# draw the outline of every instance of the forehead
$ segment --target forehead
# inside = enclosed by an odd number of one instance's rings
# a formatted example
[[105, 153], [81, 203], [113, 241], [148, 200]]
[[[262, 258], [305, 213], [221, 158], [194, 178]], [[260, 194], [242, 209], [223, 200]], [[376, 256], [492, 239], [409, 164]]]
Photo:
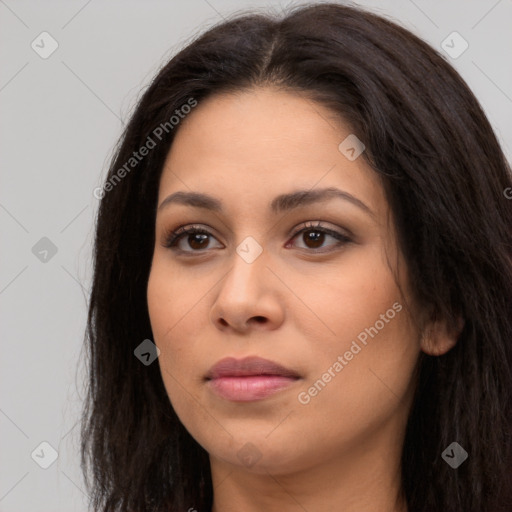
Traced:
[[246, 202], [250, 199], [267, 203], [276, 195], [300, 189], [324, 188], [334, 186], [342, 189], [378, 209], [386, 208], [382, 186], [377, 175], [360, 156], [351, 162], [339, 148], [340, 143], [354, 136], [349, 126], [330, 110], [302, 95], [272, 88], [256, 88], [235, 93], [217, 94], [201, 102], [181, 123], [165, 162], [160, 183], [159, 202], [166, 196], [178, 190], [191, 190], [219, 195], [225, 201]]

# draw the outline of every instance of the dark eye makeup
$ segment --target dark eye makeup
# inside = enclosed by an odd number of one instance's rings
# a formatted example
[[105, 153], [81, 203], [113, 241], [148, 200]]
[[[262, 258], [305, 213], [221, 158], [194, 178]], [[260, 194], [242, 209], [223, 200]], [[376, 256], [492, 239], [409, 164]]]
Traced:
[[[326, 227], [319, 221], [317, 222], [307, 222], [299, 229], [293, 233], [290, 241], [285, 244], [286, 249], [290, 247], [290, 242], [301, 235], [305, 247], [297, 247], [302, 251], [306, 251], [310, 253], [326, 253], [337, 249], [353, 241], [350, 237], [343, 233]], [[210, 243], [210, 238], [215, 238], [213, 234], [202, 226], [193, 224], [182, 226], [166, 231], [163, 238], [162, 246], [180, 254], [191, 256], [211, 250]], [[326, 251], [324, 244], [326, 237], [330, 237], [334, 239], [335, 243], [329, 245]], [[188, 249], [181, 248], [182, 242], [187, 242]], [[215, 249], [222, 248], [222, 246]]]

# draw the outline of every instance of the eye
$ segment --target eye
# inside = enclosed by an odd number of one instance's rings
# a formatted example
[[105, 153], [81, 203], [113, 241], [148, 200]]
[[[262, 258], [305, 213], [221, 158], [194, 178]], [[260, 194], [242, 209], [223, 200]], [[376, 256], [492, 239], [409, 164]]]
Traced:
[[309, 249], [313, 252], [329, 252], [324, 250], [320, 251], [317, 249], [321, 248], [328, 238], [334, 239], [334, 243], [328, 245], [333, 246], [336, 248], [351, 242], [350, 238], [342, 233], [323, 227], [319, 221], [317, 224], [310, 223], [294, 234], [292, 240], [299, 237], [299, 238], [304, 244], [303, 248], [299, 246], [300, 249]]
[[209, 246], [210, 244], [210, 238], [214, 239], [213, 235], [208, 231], [203, 228], [195, 226], [188, 226], [184, 227], [180, 227], [167, 233], [164, 238], [163, 246], [182, 253], [188, 253], [201, 252], [213, 248]]
[[[163, 246], [177, 252], [191, 255], [206, 251], [215, 247], [210, 246], [211, 240], [216, 240], [214, 236], [207, 230], [201, 227], [192, 225], [177, 228], [166, 233], [164, 237]], [[309, 252], [327, 252], [351, 242], [350, 238], [342, 233], [322, 226], [320, 222], [316, 223], [309, 223], [292, 236], [292, 241], [302, 235], [299, 239], [303, 242], [304, 246], [298, 246], [299, 249], [310, 250]], [[333, 239], [335, 243], [332, 243], [327, 246], [324, 245], [329, 238]], [[218, 243], [217, 248], [223, 248], [222, 244]], [[287, 242], [286, 247], [290, 247], [290, 242]], [[327, 251], [318, 249], [325, 249], [327, 247]]]

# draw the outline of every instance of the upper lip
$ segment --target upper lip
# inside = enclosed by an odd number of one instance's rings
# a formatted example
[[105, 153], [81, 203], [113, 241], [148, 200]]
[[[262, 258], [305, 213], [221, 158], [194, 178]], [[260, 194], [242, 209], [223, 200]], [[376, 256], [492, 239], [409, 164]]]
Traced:
[[233, 357], [224, 358], [216, 363], [209, 371], [205, 378], [209, 380], [224, 377], [257, 376], [261, 375], [280, 376], [286, 377], [299, 378], [298, 374], [292, 370], [285, 367], [275, 362], [255, 356], [251, 356], [241, 359], [237, 359]]

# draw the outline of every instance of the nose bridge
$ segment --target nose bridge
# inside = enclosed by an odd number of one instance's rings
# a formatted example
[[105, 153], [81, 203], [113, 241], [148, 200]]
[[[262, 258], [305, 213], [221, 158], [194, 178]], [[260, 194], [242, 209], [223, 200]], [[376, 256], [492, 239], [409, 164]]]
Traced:
[[[269, 273], [266, 267], [267, 261], [267, 251], [264, 251], [262, 246], [251, 237], [246, 237], [237, 247], [232, 260], [231, 268], [222, 286], [222, 291], [227, 292], [229, 295], [234, 294], [233, 298], [241, 300], [250, 299], [249, 295], [254, 294], [258, 294], [258, 289], [266, 280], [265, 273]], [[257, 297], [253, 296], [252, 301]]]
[[232, 328], [238, 331], [247, 331], [251, 326], [259, 328], [276, 329], [284, 320], [284, 307], [277, 291], [273, 286], [278, 286], [267, 266], [270, 262], [268, 258], [269, 254], [259, 245], [255, 246], [255, 240], [244, 239], [236, 248], [236, 252], [233, 252], [229, 271], [221, 282], [216, 296], [212, 305], [211, 318], [214, 324], [221, 329]]

